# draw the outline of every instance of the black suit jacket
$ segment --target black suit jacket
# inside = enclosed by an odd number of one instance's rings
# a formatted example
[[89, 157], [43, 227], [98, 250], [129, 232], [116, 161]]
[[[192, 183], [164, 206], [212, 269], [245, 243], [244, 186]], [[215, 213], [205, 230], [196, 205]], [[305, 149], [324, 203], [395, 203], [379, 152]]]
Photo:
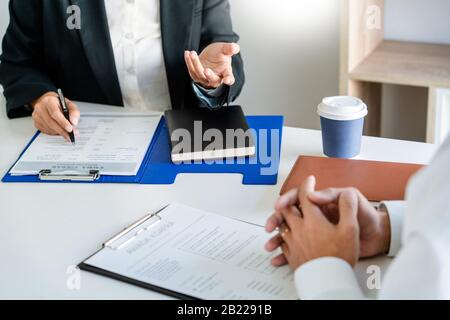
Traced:
[[[7, 113], [10, 118], [28, 116], [32, 112], [25, 106], [46, 92], [62, 88], [66, 96], [72, 100], [124, 106], [114, 61], [114, 56], [109, 33], [104, 0], [9, 0], [10, 23], [3, 41], [3, 53], [0, 59], [0, 82], [3, 86], [7, 104]], [[164, 55], [171, 101], [174, 109], [199, 106], [200, 102], [193, 91], [191, 80], [184, 59], [184, 50], [195, 50], [199, 52], [213, 42], [238, 42], [238, 36], [233, 33], [228, 0], [161, 0], [161, 24]], [[233, 65], [236, 82], [233, 86], [227, 89], [228, 101], [232, 101], [239, 95], [244, 83], [243, 63], [240, 55], [233, 57]], [[81, 10], [81, 30], [70, 30], [67, 26], [67, 8], [71, 5], [78, 5]]]

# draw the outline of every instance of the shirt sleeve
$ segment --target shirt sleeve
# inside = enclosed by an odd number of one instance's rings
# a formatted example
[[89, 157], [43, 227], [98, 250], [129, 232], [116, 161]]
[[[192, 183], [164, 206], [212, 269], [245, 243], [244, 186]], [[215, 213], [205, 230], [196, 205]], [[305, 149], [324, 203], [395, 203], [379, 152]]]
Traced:
[[330, 299], [335, 300], [358, 300], [367, 299], [361, 289], [358, 283], [352, 267], [348, 263], [341, 259], [332, 257], [324, 257], [308, 262], [297, 269], [295, 273], [295, 282], [298, 295], [301, 300], [326, 300]]
[[380, 206], [380, 210], [385, 210], [388, 214], [390, 222], [391, 233], [390, 246], [388, 256], [395, 257], [400, 250], [401, 246], [402, 233], [403, 225], [404, 213], [406, 209], [406, 202], [402, 201], [388, 201], [386, 202], [382, 202]]
[[193, 89], [199, 100], [207, 107], [211, 109], [215, 109], [223, 106], [227, 102], [228, 94], [228, 86], [222, 85], [215, 89], [206, 89], [202, 87], [194, 82], [192, 82]]
[[448, 270], [449, 263], [445, 261], [448, 254], [448, 248], [437, 245], [433, 235], [427, 235], [419, 233], [411, 234], [401, 251], [390, 266], [383, 279], [383, 286], [378, 298], [381, 300], [448, 300], [450, 296], [448, 288], [449, 283]]

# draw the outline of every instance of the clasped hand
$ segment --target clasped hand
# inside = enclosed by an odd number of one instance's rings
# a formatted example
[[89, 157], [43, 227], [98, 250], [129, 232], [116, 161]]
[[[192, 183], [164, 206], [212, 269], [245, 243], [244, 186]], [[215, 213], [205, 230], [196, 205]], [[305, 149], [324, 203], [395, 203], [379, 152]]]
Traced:
[[390, 243], [390, 227], [387, 212], [377, 211], [363, 195], [357, 190], [352, 188], [342, 189], [329, 189], [321, 191], [315, 191], [315, 177], [308, 177], [299, 189], [295, 189], [280, 197], [275, 206], [275, 214], [268, 219], [266, 227], [267, 232], [280, 231], [266, 245], [266, 250], [273, 252], [281, 247], [282, 253], [271, 260], [274, 266], [281, 266], [288, 263], [293, 270], [312, 260], [324, 257], [335, 257], [343, 260], [354, 266], [360, 257], [371, 257], [388, 251]]

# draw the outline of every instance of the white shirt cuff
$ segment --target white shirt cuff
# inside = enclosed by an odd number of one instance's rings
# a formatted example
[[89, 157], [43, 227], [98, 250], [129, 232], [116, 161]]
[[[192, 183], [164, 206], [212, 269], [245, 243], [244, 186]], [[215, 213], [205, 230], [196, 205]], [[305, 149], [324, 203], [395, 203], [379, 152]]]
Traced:
[[385, 210], [388, 214], [390, 222], [391, 233], [390, 246], [389, 253], [388, 251], [388, 256], [393, 257], [397, 255], [401, 248], [401, 244], [403, 224], [404, 215], [406, 204], [406, 202], [402, 201], [387, 201], [381, 203], [380, 208]]
[[330, 299], [334, 300], [361, 299], [366, 299], [358, 283], [352, 268], [348, 263], [341, 259], [333, 257], [324, 257], [308, 262], [297, 269], [295, 273], [295, 282], [298, 295], [301, 300], [311, 300], [316, 299], [325, 300]]

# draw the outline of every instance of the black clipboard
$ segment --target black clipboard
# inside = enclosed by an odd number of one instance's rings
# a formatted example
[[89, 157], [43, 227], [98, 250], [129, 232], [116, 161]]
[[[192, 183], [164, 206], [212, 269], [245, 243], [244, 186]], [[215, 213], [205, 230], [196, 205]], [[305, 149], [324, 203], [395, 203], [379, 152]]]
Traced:
[[201, 300], [201, 299], [183, 294], [178, 292], [166, 289], [162, 287], [157, 286], [131, 278], [126, 277], [116, 273], [111, 272], [106, 270], [91, 266], [82, 262], [78, 266], [81, 270], [91, 272], [103, 276], [124, 282], [130, 284], [146, 289], [147, 289], [169, 296], [182, 300]]

